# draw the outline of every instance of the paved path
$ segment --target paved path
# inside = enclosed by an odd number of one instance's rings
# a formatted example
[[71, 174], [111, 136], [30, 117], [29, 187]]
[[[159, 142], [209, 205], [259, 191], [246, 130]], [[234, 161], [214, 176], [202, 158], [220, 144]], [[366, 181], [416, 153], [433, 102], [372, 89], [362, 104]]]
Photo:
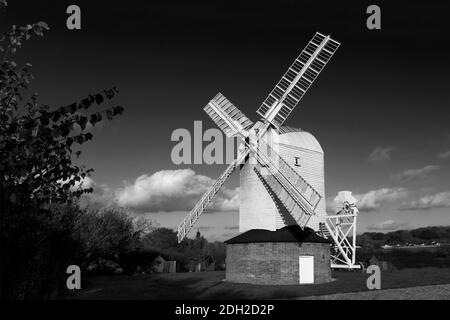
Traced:
[[444, 285], [436, 285], [415, 287], [394, 289], [378, 290], [358, 292], [344, 293], [335, 294], [319, 296], [314, 296], [298, 298], [300, 300], [311, 300], [315, 299], [324, 300], [450, 300], [450, 284], [446, 284]]

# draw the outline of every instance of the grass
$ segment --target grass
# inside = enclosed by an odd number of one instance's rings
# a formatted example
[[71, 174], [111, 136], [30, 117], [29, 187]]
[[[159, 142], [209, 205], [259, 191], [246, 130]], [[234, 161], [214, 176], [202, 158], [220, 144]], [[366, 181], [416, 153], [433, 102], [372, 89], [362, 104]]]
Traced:
[[[87, 279], [82, 290], [68, 296], [67, 299], [280, 299], [313, 296], [318, 296], [342, 293], [367, 291], [366, 280], [369, 275], [363, 273], [343, 271], [334, 271], [332, 277], [336, 279], [329, 283], [314, 285], [285, 285], [281, 286], [240, 284], [225, 282], [225, 272], [221, 271], [211, 272], [139, 275], [129, 276], [124, 275], [108, 276], [100, 276]], [[406, 269], [389, 272], [381, 272], [381, 283], [382, 289], [404, 288], [429, 285], [450, 284], [450, 268], [423, 268], [419, 269]]]

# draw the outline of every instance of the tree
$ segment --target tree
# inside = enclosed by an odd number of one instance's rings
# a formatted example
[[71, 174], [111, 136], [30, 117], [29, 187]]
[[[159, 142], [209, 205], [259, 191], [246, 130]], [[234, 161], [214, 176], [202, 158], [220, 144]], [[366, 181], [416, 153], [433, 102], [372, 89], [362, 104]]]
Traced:
[[437, 233], [431, 229], [422, 229], [419, 234], [419, 238], [425, 240], [430, 240], [437, 239], [438, 237]]
[[81, 152], [73, 150], [76, 145], [80, 145], [92, 139], [93, 135], [90, 129], [105, 118], [110, 120], [124, 111], [120, 105], [87, 114], [88, 109], [95, 105], [100, 105], [114, 98], [119, 91], [115, 87], [107, 89], [66, 105], [54, 108], [38, 102], [38, 93], [26, 94], [33, 77], [30, 62], [21, 66], [11, 59], [24, 42], [34, 36], [42, 36], [49, 28], [44, 21], [20, 27], [13, 26], [10, 31], [0, 36], [0, 51], [4, 52], [0, 67], [0, 173], [0, 181], [2, 190], [2, 210], [6, 202], [16, 203], [31, 202], [40, 205], [56, 202], [65, 202], [86, 192], [93, 191], [88, 188], [83, 188], [81, 182], [94, 170], [74, 165], [72, 159], [79, 156]]
[[[83, 181], [94, 170], [75, 165], [72, 161], [82, 153], [74, 148], [94, 138], [90, 129], [104, 119], [110, 120], [124, 111], [121, 106], [111, 106], [99, 111], [91, 111], [94, 106], [105, 104], [117, 95], [118, 90], [114, 87], [92, 94], [63, 106], [52, 107], [39, 102], [37, 93], [28, 93], [33, 77], [30, 63], [21, 64], [13, 60], [15, 55], [31, 37], [42, 36], [50, 27], [43, 21], [20, 27], [13, 25], [10, 31], [0, 34], [0, 244], [1, 298], [42, 298], [52, 294], [57, 284], [61, 284], [61, 278], [65, 277], [65, 270], [61, 266], [68, 261], [73, 261], [77, 258], [69, 254], [72, 241], [70, 232], [56, 224], [50, 207], [57, 204], [74, 203], [80, 195], [93, 190], [83, 186]], [[6, 7], [6, 0], [0, 0], [0, 10]]]
[[86, 210], [85, 214], [79, 217], [76, 228], [76, 236], [82, 244], [85, 253], [91, 258], [95, 259], [99, 257], [114, 258], [114, 256], [123, 252], [127, 251], [128, 247], [132, 241], [140, 236], [139, 232], [134, 232], [136, 231], [132, 220], [125, 212], [118, 208], [106, 208], [99, 210]]
[[144, 237], [143, 241], [146, 248], [153, 249], [158, 251], [163, 252], [170, 249], [178, 248], [177, 235], [175, 231], [171, 229], [166, 228], [158, 228]]

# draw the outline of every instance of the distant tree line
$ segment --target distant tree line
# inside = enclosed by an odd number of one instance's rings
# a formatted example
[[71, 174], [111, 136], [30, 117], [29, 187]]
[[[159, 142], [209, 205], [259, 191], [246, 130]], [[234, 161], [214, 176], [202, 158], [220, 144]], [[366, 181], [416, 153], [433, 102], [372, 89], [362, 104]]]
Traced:
[[[368, 265], [373, 257], [380, 261], [384, 261], [388, 262], [394, 267], [398, 269], [411, 268], [434, 267], [450, 268], [450, 226], [436, 226], [434, 227], [426, 227], [409, 230], [400, 230], [386, 233], [376, 232], [367, 232], [357, 236], [357, 244], [361, 247], [357, 249], [357, 261], [362, 262]], [[431, 248], [421, 248], [421, 244], [438, 244], [442, 244], [442, 246]], [[392, 249], [382, 249], [381, 247], [386, 244], [392, 246]], [[397, 245], [406, 246], [406, 249], [397, 249]]]
[[450, 226], [434, 226], [432, 227], [425, 227], [409, 230], [401, 230], [384, 233], [378, 232], [366, 232], [357, 236], [357, 244], [366, 248], [377, 248], [386, 244], [391, 245], [422, 244], [422, 243], [429, 244], [434, 242], [450, 244]]

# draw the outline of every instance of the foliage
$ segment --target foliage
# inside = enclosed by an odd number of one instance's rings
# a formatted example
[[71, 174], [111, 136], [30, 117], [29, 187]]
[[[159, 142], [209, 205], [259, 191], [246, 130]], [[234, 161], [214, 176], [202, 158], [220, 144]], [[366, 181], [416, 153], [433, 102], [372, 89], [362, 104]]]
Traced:
[[215, 261], [218, 268], [225, 263], [225, 245], [221, 242], [208, 242], [198, 231], [194, 239], [185, 238], [179, 245], [177, 241], [177, 235], [175, 231], [167, 228], [157, 228], [152, 232], [143, 237], [143, 249], [159, 252], [165, 259], [176, 260], [181, 265], [184, 270], [189, 270], [192, 264], [199, 263], [206, 256], [211, 256]]
[[113, 258], [117, 255], [127, 250], [130, 243], [139, 238], [141, 230], [136, 230], [132, 220], [125, 212], [118, 208], [106, 208], [102, 209], [91, 210], [87, 209], [83, 215], [81, 215], [76, 224], [76, 233], [75, 237], [82, 243], [86, 257], [91, 260], [99, 257], [108, 258]]
[[155, 249], [160, 251], [164, 251], [176, 248], [178, 247], [177, 239], [177, 235], [175, 231], [171, 229], [165, 228], [158, 228], [144, 237], [143, 242], [144, 246], [147, 248]]
[[[12, 26], [11, 30], [0, 35], [0, 245], [1, 297], [9, 299], [45, 298], [54, 297], [60, 287], [65, 285], [65, 271], [67, 266], [81, 262], [83, 252], [79, 239], [74, 238], [74, 231], [82, 214], [76, 204], [77, 197], [93, 189], [83, 188], [83, 181], [93, 170], [74, 165], [73, 160], [81, 154], [73, 148], [93, 139], [91, 128], [104, 119], [110, 120], [124, 111], [121, 106], [109, 107], [99, 111], [91, 111], [94, 106], [105, 104], [117, 95], [118, 91], [115, 87], [93, 94], [63, 106], [53, 107], [38, 102], [38, 94], [28, 92], [33, 77], [30, 63], [19, 64], [14, 59], [15, 54], [23, 47], [25, 42], [34, 36], [41, 36], [50, 29], [44, 21], [20, 27]], [[114, 228], [115, 217], [107, 217], [107, 228]], [[122, 246], [125, 240], [121, 237], [117, 242], [111, 241], [110, 246]], [[0, 0], [0, 10], [8, 5], [5, 0]], [[125, 227], [118, 232], [127, 232]]]
[[100, 105], [114, 98], [118, 92], [117, 88], [107, 89], [69, 104], [55, 108], [39, 103], [37, 94], [25, 95], [33, 78], [31, 71], [31, 64], [27, 63], [21, 66], [12, 59], [17, 50], [22, 47], [23, 43], [34, 35], [41, 36], [49, 29], [45, 21], [20, 27], [13, 26], [10, 32], [0, 35], [0, 44], [5, 43], [0, 49], [4, 52], [0, 67], [0, 168], [1, 174], [0, 179], [4, 200], [16, 203], [31, 201], [38, 206], [52, 202], [65, 202], [92, 189], [83, 189], [81, 182], [92, 170], [77, 166], [72, 163], [73, 156], [79, 157], [80, 151], [72, 150], [76, 144], [80, 145], [94, 138], [90, 128], [98, 123], [104, 118], [110, 120], [123, 112], [123, 107], [117, 106], [88, 114], [87, 110], [95, 105]]
[[65, 271], [68, 265], [79, 263], [81, 246], [72, 236], [72, 232], [76, 218], [79, 214], [77, 208], [60, 207], [61, 211], [57, 215], [53, 205], [52, 210], [30, 208], [26, 206], [15, 205], [14, 215], [3, 215], [1, 223], [0, 239], [1, 245], [1, 297], [5, 299], [35, 299], [52, 298], [59, 294], [64, 288]]
[[450, 243], [450, 226], [436, 226], [434, 227], [426, 227], [409, 230], [400, 230], [386, 233], [374, 232], [366, 232], [357, 236], [357, 242], [359, 246], [370, 248], [377, 248], [386, 244], [392, 245], [401, 244], [417, 244], [437, 242]]
[[126, 212], [118, 208], [105, 208], [101, 210], [86, 208], [81, 208], [76, 204], [52, 204], [48, 208], [37, 211], [31, 210], [17, 210], [15, 217], [7, 216], [8, 228], [1, 229], [0, 238], [2, 244], [7, 250], [2, 249], [1, 295], [6, 298], [29, 299], [54, 298], [66, 292], [65, 283], [66, 275], [65, 271], [68, 265], [79, 265], [85, 273], [90, 264], [99, 264], [103, 260], [127, 268], [127, 272], [134, 272], [136, 265], [143, 265], [154, 260], [160, 253], [155, 251], [147, 250], [140, 250], [140, 244], [144, 234], [153, 227], [151, 221], [145, 222], [131, 219]]

